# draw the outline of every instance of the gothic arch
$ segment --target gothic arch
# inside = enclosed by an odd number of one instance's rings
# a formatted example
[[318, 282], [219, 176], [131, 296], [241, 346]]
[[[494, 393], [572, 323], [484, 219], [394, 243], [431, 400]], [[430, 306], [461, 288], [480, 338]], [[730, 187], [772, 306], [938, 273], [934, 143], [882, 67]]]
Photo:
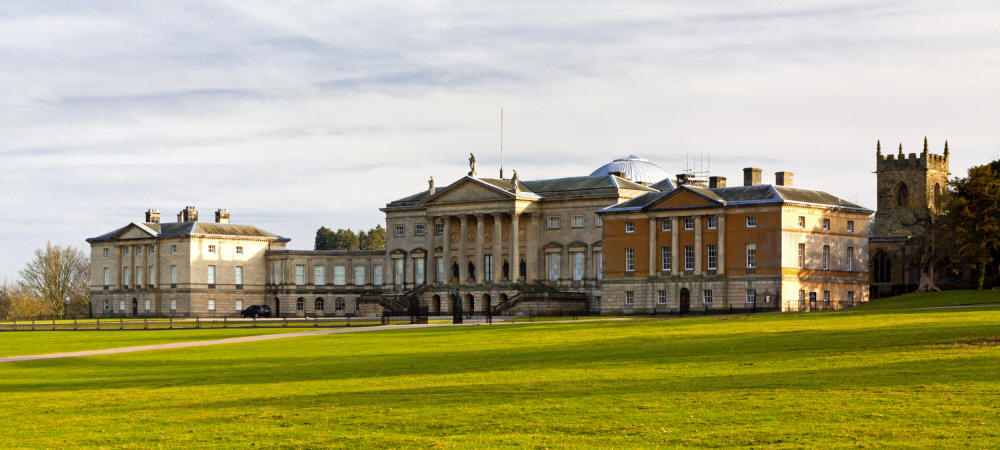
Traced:
[[906, 183], [900, 183], [896, 189], [896, 194], [897, 206], [903, 207], [907, 207], [909, 204], [909, 195], [910, 197], [909, 189]]
[[872, 258], [871, 266], [873, 283], [888, 283], [892, 281], [891, 265], [891, 261], [886, 251], [879, 249]]

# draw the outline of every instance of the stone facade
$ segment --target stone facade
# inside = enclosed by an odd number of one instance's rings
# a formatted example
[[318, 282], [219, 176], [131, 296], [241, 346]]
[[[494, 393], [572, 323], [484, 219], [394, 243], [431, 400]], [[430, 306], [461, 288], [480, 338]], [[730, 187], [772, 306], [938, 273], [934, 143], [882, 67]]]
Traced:
[[[727, 309], [771, 308], [786, 311], [834, 309], [868, 300], [867, 250], [869, 210], [825, 193], [779, 185], [759, 185], [759, 169], [747, 168], [746, 187], [707, 188], [685, 185], [671, 191], [649, 194], [598, 212], [604, 221], [603, 239], [605, 252], [602, 309], [630, 313]], [[786, 184], [792, 180], [787, 172], [779, 172], [778, 179]]]
[[268, 250], [284, 249], [288, 240], [251, 226], [228, 223], [229, 211], [219, 210], [214, 223], [197, 222], [197, 210], [189, 206], [179, 214], [177, 223], [160, 223], [158, 211], [148, 210], [145, 222], [135, 222], [105, 235], [87, 240], [91, 247], [91, 312], [93, 316], [175, 317], [238, 316], [239, 311], [253, 304], [265, 304], [265, 255]]
[[923, 150], [919, 155], [912, 153], [904, 156], [901, 143], [897, 154], [882, 155], [880, 142], [877, 147], [876, 171], [877, 175], [877, 211], [874, 218], [870, 243], [871, 259], [871, 284], [874, 295], [884, 296], [915, 290], [920, 278], [920, 257], [926, 241], [926, 232], [932, 213], [936, 211], [940, 196], [948, 189], [949, 151], [946, 141], [942, 156], [929, 153], [926, 137]]
[[383, 272], [386, 259], [385, 251], [323, 251], [271, 250], [266, 255], [267, 272], [266, 279], [267, 297], [266, 301], [278, 315], [286, 317], [371, 316], [380, 313], [380, 309], [365, 306], [360, 300], [366, 295], [381, 294], [383, 290]]

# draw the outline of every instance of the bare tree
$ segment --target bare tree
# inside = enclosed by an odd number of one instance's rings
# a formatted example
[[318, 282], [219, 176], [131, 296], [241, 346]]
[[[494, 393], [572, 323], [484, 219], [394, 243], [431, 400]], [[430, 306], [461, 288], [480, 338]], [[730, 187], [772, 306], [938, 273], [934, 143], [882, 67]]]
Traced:
[[44, 305], [48, 313], [54, 316], [65, 317], [67, 311], [71, 306], [89, 302], [90, 265], [89, 258], [83, 251], [72, 247], [54, 246], [48, 241], [44, 249], [37, 249], [33, 258], [19, 273], [28, 292]]
[[0, 286], [0, 319], [5, 321], [38, 317], [43, 311], [41, 303], [31, 296], [24, 284], [20, 282], [12, 282], [5, 280]]

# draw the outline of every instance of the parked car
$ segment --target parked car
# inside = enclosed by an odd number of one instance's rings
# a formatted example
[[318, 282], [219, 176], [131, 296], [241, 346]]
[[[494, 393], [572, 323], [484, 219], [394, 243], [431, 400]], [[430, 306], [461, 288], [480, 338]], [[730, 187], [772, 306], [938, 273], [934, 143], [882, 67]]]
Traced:
[[271, 308], [267, 305], [251, 305], [240, 313], [241, 317], [253, 317], [255, 318], [263, 316], [264, 317], [271, 317]]

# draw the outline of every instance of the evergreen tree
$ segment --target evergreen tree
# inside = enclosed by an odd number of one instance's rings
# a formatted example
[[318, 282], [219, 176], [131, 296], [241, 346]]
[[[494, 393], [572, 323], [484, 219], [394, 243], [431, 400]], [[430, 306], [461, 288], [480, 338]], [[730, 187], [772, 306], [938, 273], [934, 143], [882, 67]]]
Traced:
[[1000, 174], [993, 168], [1000, 165], [1000, 161], [995, 161], [991, 164], [969, 168], [968, 177], [952, 179], [953, 197], [949, 208], [946, 229], [946, 236], [963, 262], [974, 267], [974, 284], [977, 289], [982, 289], [987, 270], [995, 260], [995, 256], [1000, 248]]

